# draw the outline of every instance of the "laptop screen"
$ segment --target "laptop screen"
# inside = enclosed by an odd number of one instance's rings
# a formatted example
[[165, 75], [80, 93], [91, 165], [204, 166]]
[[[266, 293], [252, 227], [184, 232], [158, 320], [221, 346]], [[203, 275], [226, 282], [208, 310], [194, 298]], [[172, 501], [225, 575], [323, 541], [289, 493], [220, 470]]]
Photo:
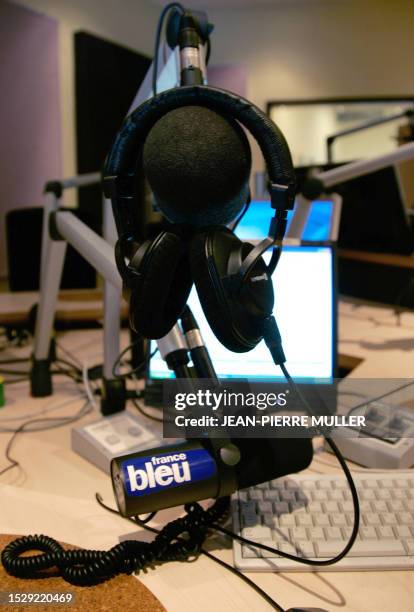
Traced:
[[[335, 295], [333, 253], [332, 246], [299, 246], [297, 247], [284, 247], [278, 266], [273, 276], [275, 295], [275, 307], [274, 311], [283, 340], [283, 345], [287, 360], [286, 365], [291, 375], [297, 379], [330, 379], [334, 376], [335, 326]], [[268, 350], [263, 341], [252, 351], [240, 354], [228, 351], [216, 338], [208, 325], [199, 302], [195, 288], [193, 288], [189, 300], [189, 305], [200, 327], [201, 332], [219, 378], [246, 378], [254, 380], [284, 379], [282, 372], [272, 363]], [[162, 379], [174, 376], [158, 352], [151, 358], [149, 369], [149, 379]], [[151, 353], [156, 347], [156, 342], [151, 342]], [[270, 260], [270, 254], [266, 253], [265, 259]]]

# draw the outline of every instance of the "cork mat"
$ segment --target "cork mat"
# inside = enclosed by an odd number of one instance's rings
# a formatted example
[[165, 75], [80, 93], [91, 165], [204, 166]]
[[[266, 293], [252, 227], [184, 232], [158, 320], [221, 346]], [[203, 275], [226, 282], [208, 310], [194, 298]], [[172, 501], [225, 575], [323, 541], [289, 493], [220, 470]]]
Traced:
[[[21, 605], [0, 605], [0, 612], [51, 612], [58, 609], [62, 612], [92, 612], [96, 611], [109, 612], [121, 610], [125, 612], [165, 612], [165, 609], [156, 597], [138, 580], [134, 576], [122, 575], [118, 576], [102, 584], [91, 587], [78, 587], [70, 584], [59, 577], [52, 577], [40, 580], [16, 578], [7, 574], [0, 562], [0, 590], [15, 592], [70, 592], [75, 594], [74, 604], [64, 605], [43, 604]], [[2, 551], [7, 544], [20, 536], [0, 535], [0, 550]], [[61, 544], [66, 548], [74, 548], [65, 544]]]

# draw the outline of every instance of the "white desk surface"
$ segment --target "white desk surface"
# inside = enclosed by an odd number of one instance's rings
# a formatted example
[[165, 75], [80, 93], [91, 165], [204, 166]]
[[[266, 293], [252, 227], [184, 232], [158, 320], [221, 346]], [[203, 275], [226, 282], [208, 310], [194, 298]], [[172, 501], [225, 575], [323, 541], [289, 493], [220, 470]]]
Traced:
[[[70, 425], [53, 430], [19, 435], [10, 453], [22, 464], [0, 477], [1, 504], [0, 508], [0, 533], [43, 533], [80, 546], [107, 549], [129, 534], [138, 532], [131, 523], [108, 513], [95, 502], [94, 495], [98, 490], [108, 504], [115, 505], [109, 477], [70, 450]], [[402, 611], [414, 610], [414, 573], [405, 571], [389, 572], [249, 573], [252, 578], [285, 608], [301, 605], [354, 612], [384, 612], [396, 608]], [[339, 344], [340, 352], [364, 359], [351, 375], [362, 377], [412, 377], [414, 370], [414, 313], [402, 314], [400, 326], [396, 326], [391, 309], [358, 305], [344, 300], [340, 306]], [[269, 610], [268, 604], [241, 580], [202, 555], [195, 563], [169, 563], [138, 576], [153, 592], [170, 612], [236, 611]], [[35, 399], [29, 397], [28, 383], [22, 383], [6, 387], [7, 406], [0, 410], [0, 426], [4, 428], [6, 418], [41, 416], [42, 412], [57, 407], [45, 416], [72, 415], [83, 403], [74, 384], [68, 379], [56, 378], [55, 395], [49, 398]], [[60, 342], [82, 360], [87, 360], [90, 365], [101, 361], [101, 331], [95, 330], [60, 334]], [[322, 473], [339, 471], [333, 456], [317, 454], [310, 469]], [[11, 434], [0, 433], [0, 470], [6, 466], [4, 451]], [[153, 525], [159, 526], [177, 515], [175, 510], [159, 512]], [[224, 548], [222, 542], [212, 553], [232, 563], [231, 547]], [[10, 354], [21, 355], [30, 349], [1, 352], [1, 360]], [[60, 402], [73, 397], [74, 403], [58, 408]], [[96, 412], [83, 418], [84, 423], [98, 418]], [[18, 426], [22, 421], [11, 421], [8, 426]], [[153, 537], [143, 532], [142, 538]]]

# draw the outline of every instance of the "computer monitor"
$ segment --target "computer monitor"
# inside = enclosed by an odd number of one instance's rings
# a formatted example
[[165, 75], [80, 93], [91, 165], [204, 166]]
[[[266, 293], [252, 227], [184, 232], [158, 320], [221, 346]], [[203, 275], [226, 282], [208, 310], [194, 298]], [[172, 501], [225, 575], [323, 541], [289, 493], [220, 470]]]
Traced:
[[[327, 197], [324, 199], [316, 200], [311, 203], [304, 228], [300, 236], [290, 236], [301, 241], [312, 242], [319, 242], [336, 241], [339, 223], [340, 207], [334, 197]], [[241, 221], [237, 228], [236, 233], [241, 240], [257, 241], [262, 239], [268, 234], [271, 211], [270, 210], [270, 202], [263, 200], [254, 200], [250, 203], [248, 211]], [[293, 211], [289, 211], [288, 220], [287, 234], [289, 234], [289, 227], [293, 215]]]
[[409, 219], [405, 206], [399, 179], [393, 165], [335, 186], [334, 190], [342, 196], [343, 202], [338, 242], [339, 248], [377, 252], [383, 252], [403, 254], [410, 254], [414, 252], [414, 233], [411, 228]]
[[302, 234], [302, 240], [304, 241], [325, 242], [331, 240], [337, 241], [337, 234], [333, 235], [335, 232], [335, 227], [339, 227], [335, 223], [335, 211], [336, 203], [331, 199], [327, 199], [325, 200], [317, 200], [312, 202], [304, 230]]
[[[334, 252], [333, 246], [298, 246], [296, 247], [284, 247], [277, 269], [273, 276], [275, 295], [275, 313], [281, 333], [289, 372], [296, 379], [310, 382], [314, 380], [329, 381], [335, 376], [336, 358], [336, 300]], [[282, 373], [272, 362], [268, 350], [263, 341], [253, 350], [248, 353], [233, 353], [224, 348], [214, 335], [207, 323], [194, 287], [189, 298], [189, 305], [195, 315], [218, 376], [223, 379], [230, 378], [246, 378], [252, 381], [284, 380]], [[148, 376], [150, 383], [174, 376], [157, 352], [150, 361]], [[156, 348], [156, 343], [152, 342], [151, 351]], [[271, 254], [266, 254], [265, 259], [269, 260]]]
[[[342, 198], [339, 228], [337, 240], [339, 248], [345, 249], [404, 254], [414, 253], [414, 233], [410, 218], [410, 194], [414, 193], [410, 186], [409, 175], [414, 166], [409, 162], [392, 165], [333, 186], [330, 190]], [[295, 170], [298, 189], [300, 193], [307, 178], [317, 175], [322, 172], [343, 166], [343, 163], [297, 167]]]

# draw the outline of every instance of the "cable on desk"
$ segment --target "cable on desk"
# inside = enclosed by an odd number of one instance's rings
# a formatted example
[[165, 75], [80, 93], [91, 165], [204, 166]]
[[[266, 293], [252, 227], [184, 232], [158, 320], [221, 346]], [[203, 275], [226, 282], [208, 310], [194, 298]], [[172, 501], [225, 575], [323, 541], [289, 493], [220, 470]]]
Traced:
[[117, 371], [119, 366], [121, 365], [122, 359], [128, 351], [132, 349], [142, 339], [138, 339], [138, 340], [132, 343], [125, 348], [121, 352], [116, 359], [113, 365], [112, 369], [112, 373], [115, 378], [122, 379], [126, 379], [132, 377], [143, 370], [146, 366], [148, 361], [158, 352], [158, 348], [155, 348], [149, 356], [149, 357], [136, 366], [135, 368], [131, 369], [127, 372], [122, 374]]
[[[275, 553], [281, 556], [307, 565], [322, 566], [334, 564], [344, 557], [353, 545], [358, 533], [360, 513], [357, 491], [348, 467], [339, 450], [331, 438], [324, 436], [336, 456], [344, 472], [349, 485], [354, 507], [354, 523], [351, 535], [344, 549], [333, 558], [323, 560], [298, 557], [245, 538], [221, 526], [218, 522], [229, 508], [229, 498], [220, 498], [206, 511], [196, 502], [184, 505], [187, 515], [166, 525], [151, 543], [132, 541], [126, 541], [115, 546], [107, 552], [82, 550], [66, 551], [54, 540], [45, 536], [27, 536], [16, 540], [8, 545], [2, 552], [2, 561], [6, 571], [17, 577], [40, 578], [44, 576], [44, 571], [57, 566], [61, 576], [73, 584], [84, 586], [98, 584], [120, 573], [130, 573], [137, 570], [141, 570], [151, 563], [175, 560], [186, 560], [201, 553], [209, 555], [206, 551], [202, 551], [202, 545], [209, 529], [214, 529], [232, 538], [254, 547]], [[277, 341], [274, 346], [267, 341], [276, 365], [279, 365], [290, 386], [310, 414], [314, 414], [312, 409], [289, 374], [283, 362], [279, 362]], [[41, 550], [43, 554], [27, 557], [20, 557], [22, 553], [34, 549]], [[274, 608], [283, 612], [283, 609], [266, 594], [261, 593]], [[250, 582], [252, 588], [259, 589], [254, 583]], [[216, 562], [224, 563], [211, 556]], [[185, 540], [183, 534], [187, 535]]]
[[362, 402], [353, 407], [349, 410], [348, 414], [351, 414], [358, 409], [366, 406], [371, 403], [379, 401], [412, 385], [414, 385], [414, 381], [410, 379], [410, 381], [403, 384], [391, 390], [385, 392], [378, 396], [374, 398], [367, 398]]
[[[184, 561], [194, 556], [203, 554], [237, 576], [245, 582], [267, 601], [271, 607], [279, 612], [284, 612], [283, 608], [255, 583], [236, 568], [219, 559], [200, 546], [207, 535], [208, 525], [223, 518], [227, 514], [229, 507], [229, 497], [219, 498], [208, 510], [203, 510], [199, 504], [186, 504], [185, 509], [187, 514], [165, 526], [161, 531], [146, 524], [151, 519], [152, 515], [144, 519], [129, 520], [156, 534], [155, 539], [150, 543], [131, 540], [120, 543], [108, 551], [69, 550], [65, 551], [58, 542], [46, 536], [26, 536], [13, 541], [2, 552], [1, 559], [6, 571], [15, 577], [40, 579], [48, 576], [47, 570], [53, 567], [58, 567], [60, 574], [66, 581], [79, 586], [88, 586], [101, 583], [121, 573], [129, 574], [135, 571], [143, 569], [150, 564], [176, 560]], [[118, 511], [104, 504], [100, 495], [96, 494], [97, 502], [107, 510], [119, 516]], [[19, 556], [28, 550], [39, 550], [44, 553], [28, 557]], [[186, 539], [182, 534], [189, 534]]]
[[174, 421], [175, 420], [166, 418], [167, 410], [168, 409], [164, 408], [163, 415], [162, 417], [157, 416], [151, 414], [146, 411], [142, 405], [136, 398], [132, 398], [132, 401], [138, 412], [147, 418], [156, 422], [163, 423], [173, 423]]
[[[349, 551], [353, 545], [358, 534], [360, 518], [360, 511], [357, 491], [349, 469], [337, 446], [330, 437], [324, 436], [327, 442], [338, 460], [345, 475], [350, 489], [354, 508], [354, 522], [352, 531], [349, 539], [343, 550], [334, 557], [322, 560], [316, 559], [310, 559], [290, 554], [243, 537], [217, 524], [212, 525], [211, 527], [247, 545], [274, 553], [291, 560], [308, 565], [317, 566], [325, 566], [334, 564], [341, 560]], [[290, 375], [283, 363], [276, 363], [281, 369], [287, 381], [293, 392], [297, 395], [309, 414], [313, 414], [313, 410]]]
[[29, 379], [28, 375], [23, 377], [16, 378], [10, 379], [5, 379], [4, 381], [4, 385], [7, 385], [14, 384], [26, 381], [30, 380]]
[[[58, 358], [51, 363], [58, 369], [50, 372], [53, 374], [61, 374], [69, 376], [73, 378], [81, 378], [82, 371], [75, 365], [67, 361]], [[24, 375], [30, 378], [30, 371], [28, 370], [12, 369], [1, 367], [3, 364], [7, 364], [7, 360], [0, 363], [0, 374], [4, 375], [19, 376]], [[13, 359], [8, 363], [27, 363], [31, 359]], [[68, 367], [63, 368], [61, 367], [61, 363], [62, 364]]]
[[[78, 401], [81, 399], [84, 399], [84, 394], [80, 394], [75, 396], [68, 399], [61, 401], [54, 405], [53, 402], [48, 402], [38, 414], [38, 418], [56, 410], [63, 408], [68, 405]], [[33, 412], [21, 415], [9, 417], [1, 415], [0, 418], [0, 432], [5, 433], [14, 433], [17, 428], [12, 428], [4, 426], [3, 427], [3, 423], [8, 423], [18, 421], [22, 421], [33, 418]], [[30, 432], [38, 430], [36, 429], [30, 429]], [[48, 404], [52, 404], [51, 406]]]
[[[170, 561], [183, 561], [198, 555], [202, 544], [206, 537], [209, 526], [218, 521], [228, 512], [230, 499], [226, 497], [217, 499], [211, 507], [203, 511], [200, 506], [189, 503], [185, 507], [187, 514], [167, 524], [157, 535], [151, 543], [132, 540], [121, 542], [108, 551], [82, 550], [73, 550], [65, 551], [58, 542], [44, 535], [26, 536], [15, 540], [5, 547], [1, 555], [3, 565], [7, 572], [15, 577], [39, 579], [46, 576], [49, 569], [57, 567], [61, 576], [72, 584], [80, 586], [89, 586], [101, 583], [119, 574], [129, 574], [135, 571], [142, 570], [152, 564]], [[21, 557], [22, 553], [37, 549], [44, 554]]]
[[[284, 612], [283, 608], [255, 583], [235, 567], [216, 557], [204, 548], [201, 547], [199, 552], [217, 563], [237, 576], [252, 588], [262, 597], [267, 601], [271, 607], [279, 612]], [[148, 525], [150, 518], [143, 520], [138, 517], [130, 518], [121, 516], [118, 510], [112, 508], [104, 503], [102, 496], [97, 492], [95, 496], [98, 503], [106, 510], [128, 521], [138, 525], [151, 532], [157, 534], [161, 531]]]
[[77, 365], [80, 371], [82, 369], [83, 365], [77, 357], [70, 351], [59, 342], [55, 339], [55, 343], [56, 347], [64, 353], [73, 363], [77, 364]]
[[[349, 551], [352, 547], [358, 535], [360, 518], [360, 510], [357, 490], [350, 471], [346, 462], [332, 438], [322, 433], [323, 436], [335, 455], [344, 473], [349, 486], [353, 503], [354, 513], [354, 522], [351, 534], [345, 547], [335, 556], [331, 558], [322, 560], [318, 559], [310, 559], [287, 553], [274, 548], [243, 537], [217, 524], [210, 525], [210, 527], [236, 540], [255, 548], [267, 551], [300, 563], [313, 566], [325, 566], [334, 564], [341, 560]], [[297, 396], [309, 415], [315, 414], [312, 408], [301, 392], [299, 387], [290, 375], [285, 365], [285, 359], [281, 345], [281, 341], [276, 322], [273, 316], [267, 329], [264, 338], [274, 362], [282, 371], [293, 394]]]
[[0, 366], [5, 365], [7, 365], [17, 363], [25, 363], [29, 362], [31, 358], [29, 357], [25, 358], [13, 358], [4, 360], [0, 360]]
[[134, 398], [133, 397], [132, 401], [135, 407], [138, 411], [141, 414], [147, 418], [156, 422], [158, 422], [163, 423], [163, 419], [164, 418], [149, 414], [139, 402]]
[[[10, 454], [13, 444], [17, 436], [21, 433], [29, 433], [35, 431], [44, 431], [62, 426], [63, 425], [69, 424], [78, 420], [90, 412], [89, 400], [88, 399], [74, 416], [62, 417], [37, 418], [26, 421], [16, 429], [1, 428], [2, 431], [8, 431], [13, 433], [6, 447], [5, 456], [9, 463], [7, 467], [0, 471], [0, 476], [1, 476], [11, 469], [20, 465], [18, 461], [12, 458]], [[32, 429], [27, 429], [28, 426], [37, 423], [46, 423], [55, 423], [48, 425]]]
[[[14, 373], [8, 372], [4, 372], [0, 371], [0, 374], [10, 375], [17, 378], [8, 378], [4, 380], [4, 384], [7, 385], [14, 384], [26, 381], [27, 383], [30, 379], [29, 373], [24, 372]], [[77, 377], [70, 374], [71, 373], [66, 371], [60, 370], [50, 372], [53, 375], [65, 375], [69, 377], [76, 382], [80, 382]], [[24, 374], [24, 376], [19, 376], [19, 374]]]
[[21, 376], [22, 374], [28, 376], [29, 374], [29, 372], [24, 370], [12, 370], [4, 368], [0, 368], [0, 374], [3, 375]]

